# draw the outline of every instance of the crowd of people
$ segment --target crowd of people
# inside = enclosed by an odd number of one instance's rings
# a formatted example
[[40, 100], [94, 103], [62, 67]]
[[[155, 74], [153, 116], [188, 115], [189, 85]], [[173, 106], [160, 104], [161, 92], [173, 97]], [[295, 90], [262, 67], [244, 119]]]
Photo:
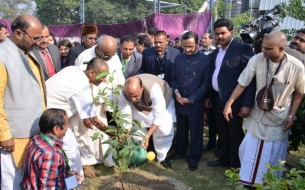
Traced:
[[[133, 120], [137, 120], [142, 127], [134, 138], [141, 139], [143, 148], [153, 147], [157, 155], [157, 162], [166, 169], [171, 168], [173, 160], [186, 159], [190, 171], [197, 170], [203, 152], [216, 149], [218, 159], [206, 162], [208, 167], [225, 167], [240, 168], [240, 182], [250, 189], [252, 184], [263, 183], [262, 178], [267, 171], [266, 164], [276, 165], [278, 161], [287, 159], [288, 134], [304, 94], [305, 30], [299, 30], [288, 46], [285, 34], [279, 31], [274, 31], [266, 35], [263, 40], [261, 53], [255, 55], [251, 46], [234, 39], [233, 24], [229, 19], [217, 19], [213, 25], [213, 33], [198, 34], [192, 31], [185, 31], [171, 43], [170, 36], [161, 29], [151, 28], [145, 33], [140, 33], [135, 36], [123, 35], [119, 40], [109, 35], [100, 35], [95, 24], [85, 24], [82, 29], [82, 40], [80, 44], [72, 43], [67, 39], [62, 39], [58, 43], [47, 27], [40, 22], [36, 17], [26, 14], [18, 17], [11, 24], [12, 33], [8, 36], [7, 26], [0, 25], [0, 122], [1, 188], [9, 190], [28, 189], [62, 189], [74, 187], [83, 181], [85, 177], [94, 177], [98, 173], [92, 165], [103, 164], [108, 167], [116, 166], [111, 156], [105, 157], [105, 153], [111, 145], [102, 143], [110, 138], [105, 131], [108, 125], [115, 125], [110, 114], [114, 110], [101, 100], [93, 101], [100, 91], [104, 91], [107, 97], [115, 102], [122, 113], [130, 116], [125, 127], [131, 130]], [[270, 112], [262, 110], [257, 105], [256, 94], [271, 80], [274, 104]], [[209, 122], [209, 142], [204, 146], [203, 135], [205, 119]], [[114, 94], [109, 88], [113, 85], [122, 85], [121, 94]], [[97, 131], [103, 134], [98, 140], [92, 142], [92, 136]], [[106, 72], [113, 76], [113, 81], [108, 82], [109, 76], [97, 77]], [[175, 150], [174, 154], [167, 155], [171, 147]], [[71, 176], [75, 179], [72, 183]]]

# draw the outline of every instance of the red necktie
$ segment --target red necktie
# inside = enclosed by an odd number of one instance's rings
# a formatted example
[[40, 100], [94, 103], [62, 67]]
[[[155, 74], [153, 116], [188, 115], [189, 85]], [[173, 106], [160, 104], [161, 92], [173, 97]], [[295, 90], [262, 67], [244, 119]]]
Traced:
[[43, 50], [42, 53], [44, 57], [44, 60], [46, 67], [49, 78], [51, 78], [55, 73], [55, 69], [53, 65], [52, 61], [47, 51], [45, 50]]

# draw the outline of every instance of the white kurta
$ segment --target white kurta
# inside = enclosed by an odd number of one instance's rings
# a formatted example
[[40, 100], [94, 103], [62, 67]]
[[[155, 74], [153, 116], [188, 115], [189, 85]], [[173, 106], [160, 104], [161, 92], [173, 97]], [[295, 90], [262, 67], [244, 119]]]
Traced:
[[69, 118], [70, 129], [68, 129], [64, 138], [63, 139], [64, 143], [63, 147], [71, 163], [71, 169], [76, 171], [81, 174], [83, 173], [82, 168], [79, 151], [78, 144], [74, 135], [71, 131], [77, 130], [78, 125], [81, 120], [87, 118], [96, 116], [95, 106], [91, 106], [93, 99], [92, 94], [89, 83], [88, 78], [85, 74], [82, 69], [74, 66], [70, 66], [62, 70], [51, 78], [46, 81], [47, 93], [47, 108], [58, 108], [62, 109], [66, 111]]
[[[150, 128], [152, 124], [159, 126], [157, 130], [154, 132], [153, 136], [154, 146], [157, 154], [157, 158], [159, 162], [163, 161], [166, 157], [169, 150], [171, 146], [174, 135], [174, 130], [173, 123], [176, 121], [175, 114], [174, 102], [172, 98], [167, 109], [165, 101], [161, 88], [156, 82], [152, 87], [150, 93], [150, 98], [152, 103], [151, 107], [153, 111], [146, 113], [146, 114], [138, 110], [130, 103], [126, 99], [122, 94], [120, 97], [118, 106], [122, 113], [129, 114], [133, 117], [128, 118], [130, 123], [134, 120], [136, 120], [140, 123], [144, 130], [138, 132], [146, 135], [147, 131], [146, 128]], [[126, 126], [126, 128], [132, 128], [131, 124]]]
[[[111, 146], [108, 144], [101, 144], [110, 137], [103, 132], [103, 138], [95, 141], [91, 141], [92, 131], [84, 127], [82, 123], [79, 124], [79, 131], [75, 134], [80, 145], [81, 159], [83, 165], [92, 165], [97, 164], [102, 162], [108, 167], [114, 166], [114, 162], [112, 160], [111, 156], [110, 156], [104, 160], [103, 156], [107, 150]], [[91, 89], [95, 98], [98, 94], [98, 92], [102, 91], [106, 88], [110, 88], [113, 86], [124, 85], [125, 81], [124, 76], [122, 72], [122, 65], [118, 56], [119, 55], [114, 55], [110, 60], [106, 62], [109, 68], [110, 75], [112, 75], [114, 79], [112, 83], [102, 83], [97, 87], [91, 84]], [[81, 53], [75, 61], [75, 65], [85, 70], [87, 65], [82, 63], [87, 62], [96, 57], [95, 50], [96, 45]], [[99, 105], [96, 105], [96, 109], [99, 113], [98, 115], [99, 119], [103, 121], [103, 123], [107, 124], [107, 120], [105, 115], [105, 111], [111, 111], [111, 109], [103, 104], [102, 99], [100, 99]], [[112, 94], [110, 90], [106, 90], [108, 98], [112, 100], [118, 101], [118, 96]]]
[[[280, 69], [278, 73], [274, 75], [276, 69], [279, 63], [274, 63], [270, 61], [269, 66], [268, 79], [267, 83], [269, 84], [273, 76], [274, 82], [272, 88], [275, 104], [271, 111], [264, 111], [257, 108], [256, 101], [249, 118], [245, 120], [244, 125], [247, 130], [247, 134], [244, 139], [239, 149], [239, 155], [241, 163], [240, 176], [241, 182], [246, 184], [261, 183], [264, 174], [267, 170], [266, 164], [276, 165], [278, 161], [286, 158], [288, 141], [288, 130], [285, 131], [283, 127], [283, 122], [288, 115], [291, 107], [292, 98], [295, 91], [300, 93], [304, 93], [304, 66], [300, 61], [286, 53], [286, 57], [283, 61]], [[241, 86], [247, 86], [251, 81], [254, 76], [256, 79], [256, 94], [266, 84], [267, 62], [262, 53], [251, 58], [247, 66], [241, 74], [238, 81]]]

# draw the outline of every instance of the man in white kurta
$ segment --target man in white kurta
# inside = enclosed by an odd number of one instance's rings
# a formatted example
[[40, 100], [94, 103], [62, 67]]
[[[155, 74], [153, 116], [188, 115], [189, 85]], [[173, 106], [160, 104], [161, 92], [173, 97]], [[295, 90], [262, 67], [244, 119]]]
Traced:
[[[123, 93], [120, 97], [118, 106], [122, 113], [131, 115], [129, 122], [130, 123], [124, 127], [130, 129], [131, 127], [132, 120], [136, 120], [140, 123], [143, 130], [138, 132], [146, 137], [141, 141], [145, 149], [147, 148], [149, 139], [152, 135], [153, 137], [154, 146], [157, 154], [157, 159], [164, 168], [171, 168], [171, 163], [166, 157], [171, 146], [174, 135], [173, 124], [176, 120], [175, 115], [174, 102], [172, 98], [172, 90], [165, 81], [156, 76], [149, 74], [141, 74], [128, 78], [124, 87]], [[149, 130], [145, 129], [149, 128]]]
[[[266, 73], [268, 77], [268, 85], [274, 77], [274, 82], [272, 86], [273, 95], [275, 104], [271, 111], [263, 111], [255, 104], [250, 116], [244, 123], [247, 133], [239, 149], [239, 155], [241, 163], [240, 177], [240, 181], [248, 186], [257, 183], [262, 184], [263, 175], [267, 172], [266, 164], [277, 165], [280, 160], [285, 160], [287, 155], [288, 137], [289, 130], [293, 123], [293, 119], [302, 100], [304, 89], [304, 66], [300, 61], [284, 52], [284, 48], [286, 44], [286, 36], [280, 32], [272, 32], [264, 38], [263, 45], [263, 53], [258, 54], [249, 60], [249, 63], [238, 79], [239, 83], [233, 92], [224, 109], [224, 115], [226, 119], [230, 119], [231, 115], [231, 106], [234, 101], [255, 76], [256, 80], [256, 95], [266, 84]], [[275, 71], [280, 64], [280, 69], [275, 76]], [[269, 71], [267, 74], [267, 66], [269, 65]], [[267, 63], [269, 59], [269, 64]]]
[[[108, 64], [110, 76], [113, 76], [114, 80], [110, 83], [101, 83], [98, 87], [92, 86], [91, 87], [94, 97], [98, 96], [98, 92], [102, 91], [106, 88], [111, 88], [112, 86], [123, 85], [125, 80], [122, 70], [122, 65], [119, 58], [116, 54], [117, 45], [116, 41], [113, 37], [109, 36], [101, 36], [98, 40], [96, 45], [86, 50], [79, 55], [75, 62], [75, 65], [84, 69], [86, 68], [86, 63], [93, 58], [98, 57], [102, 59]], [[80, 147], [81, 160], [83, 165], [93, 165], [101, 163], [104, 163], [105, 166], [111, 167], [115, 165], [113, 161], [111, 156], [104, 158], [103, 156], [107, 150], [111, 146], [108, 144], [101, 144], [110, 137], [104, 133], [102, 141], [92, 141], [91, 138], [92, 135], [90, 129], [89, 131], [83, 127], [81, 132], [80, 130], [78, 134], [75, 134]], [[104, 122], [102, 123], [107, 123], [107, 120], [105, 112], [107, 111], [111, 111], [111, 109], [103, 104], [102, 99], [100, 99], [100, 102], [95, 106], [99, 113], [98, 118]], [[106, 90], [109, 99], [114, 99], [116, 103], [118, 100], [118, 96], [112, 94], [110, 90]], [[79, 126], [82, 126], [81, 122]]]
[[107, 65], [102, 60], [98, 60], [89, 64], [85, 72], [80, 68], [75, 66], [71, 66], [64, 69], [55, 75], [46, 82], [47, 92], [48, 108], [58, 108], [62, 109], [66, 111], [69, 118], [69, 124], [70, 128], [63, 139], [64, 143], [63, 147], [68, 157], [71, 164], [71, 170], [74, 170], [81, 174], [83, 174], [78, 145], [74, 134], [72, 132], [77, 133], [82, 128], [78, 128], [78, 124], [83, 121], [84, 123], [83, 127], [89, 128], [93, 131], [102, 126], [102, 122], [95, 117], [97, 114], [95, 107], [91, 105], [93, 101], [92, 93], [91, 91], [89, 82], [98, 85], [100, 82], [105, 81], [105, 78], [98, 80], [96, 78], [97, 75], [103, 71], [108, 71]]

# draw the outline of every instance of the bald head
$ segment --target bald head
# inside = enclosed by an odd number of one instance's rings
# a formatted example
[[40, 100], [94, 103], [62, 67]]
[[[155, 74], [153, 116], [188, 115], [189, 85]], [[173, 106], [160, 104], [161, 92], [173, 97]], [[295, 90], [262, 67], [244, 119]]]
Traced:
[[86, 70], [92, 69], [99, 70], [105, 70], [105, 68], [107, 72], [109, 69], [107, 63], [103, 60], [99, 58], [94, 58], [92, 59], [87, 63], [87, 67]]
[[90, 83], [95, 84], [93, 85], [97, 86], [102, 82], [107, 82], [107, 76], [100, 78], [97, 76], [104, 72], [106, 72], [105, 71], [109, 73], [109, 68], [106, 62], [103, 60], [99, 58], [93, 58], [87, 63], [87, 67], [85, 73], [86, 74], [88, 78]]
[[13, 32], [17, 29], [23, 30], [27, 30], [29, 28], [34, 27], [39, 27], [41, 31], [43, 28], [43, 26], [37, 18], [31, 15], [25, 14], [23, 14], [16, 18], [12, 24], [11, 25], [12, 32]]
[[33, 49], [35, 42], [39, 42], [42, 38], [42, 31], [43, 27], [39, 20], [35, 17], [31, 15], [25, 14], [20, 16], [15, 19], [11, 26], [12, 30], [11, 40], [21, 49], [25, 51], [29, 51], [29, 50]]
[[285, 34], [279, 31], [274, 31], [264, 37], [262, 45], [262, 51], [265, 57], [265, 58], [269, 59], [274, 62], [280, 62], [284, 57], [284, 49], [286, 45], [287, 41]]
[[126, 81], [124, 87], [124, 93], [127, 99], [133, 103], [137, 103], [141, 98], [143, 91], [144, 87], [141, 81], [138, 77], [134, 76], [133, 77], [129, 77]]
[[117, 44], [116, 40], [112, 36], [104, 35], [105, 36], [101, 36], [98, 40], [98, 46], [96, 47], [97, 53], [99, 57], [106, 61], [110, 60], [112, 57], [116, 52], [117, 48]]
[[287, 38], [285, 34], [283, 32], [279, 31], [274, 31], [264, 37], [264, 40], [269, 40], [273, 42], [275, 44], [279, 46], [277, 47], [282, 47], [284, 48], [286, 46], [287, 42]]

